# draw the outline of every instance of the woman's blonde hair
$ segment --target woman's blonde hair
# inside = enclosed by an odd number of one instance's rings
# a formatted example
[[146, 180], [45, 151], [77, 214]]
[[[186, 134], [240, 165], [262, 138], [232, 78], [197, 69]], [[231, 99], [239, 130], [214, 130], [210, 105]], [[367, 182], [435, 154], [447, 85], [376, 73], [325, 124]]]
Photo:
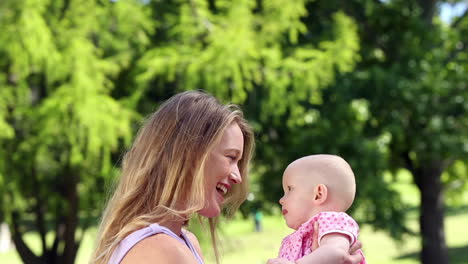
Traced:
[[[132, 146], [123, 158], [121, 176], [114, 192], [104, 212], [100, 226], [95, 250], [90, 263], [107, 263], [113, 251], [122, 239], [134, 231], [154, 223], [161, 223], [173, 221], [188, 221], [191, 215], [205, 207], [205, 180], [203, 170], [207, 155], [220, 139], [225, 129], [234, 121], [238, 124], [244, 136], [244, 154], [238, 165], [242, 178], [242, 183], [233, 186], [225, 200], [224, 209], [228, 214], [232, 214], [246, 198], [248, 190], [248, 168], [254, 144], [253, 132], [239, 109], [233, 105], [224, 105], [211, 95], [198, 91], [190, 91], [177, 94], [165, 102], [155, 113], [150, 116], [138, 133]], [[218, 262], [218, 256], [215, 235], [216, 220], [210, 219], [213, 248]]]

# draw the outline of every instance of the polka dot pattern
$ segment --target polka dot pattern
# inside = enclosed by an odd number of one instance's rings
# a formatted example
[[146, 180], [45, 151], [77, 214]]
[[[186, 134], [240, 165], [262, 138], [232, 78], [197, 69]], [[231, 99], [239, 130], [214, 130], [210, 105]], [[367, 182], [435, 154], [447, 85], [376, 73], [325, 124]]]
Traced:
[[[311, 248], [313, 243], [312, 235], [314, 230], [314, 223], [316, 220], [319, 224], [318, 241], [325, 235], [333, 233], [339, 233], [348, 236], [351, 244], [353, 244], [357, 239], [359, 231], [359, 227], [355, 220], [345, 213], [343, 212], [321, 212], [304, 223], [294, 232], [283, 239], [279, 254], [279, 258], [284, 258], [290, 261], [295, 261], [312, 252]], [[366, 264], [365, 260], [360, 264]]]

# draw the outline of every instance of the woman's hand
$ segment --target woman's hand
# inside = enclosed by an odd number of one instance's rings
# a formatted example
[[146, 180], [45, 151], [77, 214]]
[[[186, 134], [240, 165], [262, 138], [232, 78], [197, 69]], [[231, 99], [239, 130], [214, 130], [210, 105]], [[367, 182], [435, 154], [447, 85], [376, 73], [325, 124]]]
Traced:
[[363, 257], [360, 252], [357, 251], [362, 248], [362, 243], [358, 240], [350, 247], [349, 252], [350, 255], [346, 258], [344, 264], [358, 264], [363, 261]]

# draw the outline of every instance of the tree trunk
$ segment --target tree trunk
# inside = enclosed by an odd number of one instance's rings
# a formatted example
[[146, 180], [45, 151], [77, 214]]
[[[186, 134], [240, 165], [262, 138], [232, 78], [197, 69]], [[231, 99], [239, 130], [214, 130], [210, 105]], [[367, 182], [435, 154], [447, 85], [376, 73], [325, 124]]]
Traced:
[[421, 264], [449, 264], [448, 253], [446, 245], [444, 229], [444, 214], [443, 193], [441, 179], [441, 175], [443, 171], [442, 161], [437, 163], [433, 163], [423, 167], [418, 168], [413, 174], [414, 175], [421, 194], [420, 219], [420, 230], [422, 238]]
[[23, 234], [20, 229], [19, 224], [19, 214], [16, 212], [12, 212], [11, 216], [12, 218], [12, 238], [16, 248], [16, 250], [20, 257], [23, 263], [28, 264], [47, 264], [42, 259], [34, 254], [27, 245], [24, 241], [23, 236]]
[[61, 263], [66, 264], [72, 264], [74, 263], [79, 245], [75, 238], [75, 233], [78, 226], [79, 218], [78, 220], [79, 199], [77, 187], [78, 179], [79, 177], [75, 171], [71, 170], [68, 176], [69, 178], [66, 183], [65, 187], [66, 191], [65, 198], [68, 203], [67, 214], [65, 217], [65, 222], [64, 239], [65, 245], [61, 261]]
[[418, 2], [422, 10], [421, 17], [423, 19], [427, 26], [432, 26], [432, 22], [434, 15], [436, 11], [437, 5], [437, 0], [418, 0]]

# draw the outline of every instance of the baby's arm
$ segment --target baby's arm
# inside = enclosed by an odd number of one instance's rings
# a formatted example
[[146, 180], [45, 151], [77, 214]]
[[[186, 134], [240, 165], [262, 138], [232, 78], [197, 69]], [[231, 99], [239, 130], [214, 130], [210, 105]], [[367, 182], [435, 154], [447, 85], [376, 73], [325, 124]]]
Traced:
[[270, 259], [267, 264], [336, 264], [357, 264], [361, 262], [362, 258], [361, 254], [355, 252], [360, 248], [360, 241], [356, 242], [350, 250], [350, 243], [347, 236], [337, 233], [333, 233], [327, 235], [322, 238], [320, 247], [315, 250], [311, 253], [294, 262], [291, 262], [287, 260], [282, 258]]
[[315, 250], [310, 254], [296, 261], [296, 263], [301, 264], [327, 264], [334, 263], [338, 264], [355, 263], [359, 263], [360, 259], [360, 255], [349, 255], [350, 244], [349, 237], [345, 235], [337, 233], [332, 233], [324, 236], [321, 240], [320, 247]]
[[[347, 237], [339, 234], [329, 234], [324, 237], [322, 241], [321, 251], [314, 247], [314, 251], [313, 252], [294, 262], [291, 262], [283, 258], [279, 258], [273, 259], [268, 260], [267, 264], [320, 264], [324, 263], [329, 264], [357, 264], [361, 263], [363, 259], [362, 255], [357, 252], [361, 248], [361, 244], [358, 240], [350, 247], [348, 252], [341, 252], [340, 242], [346, 244], [346, 242], [341, 240], [340, 235], [344, 238]], [[323, 250], [322, 246], [326, 248]], [[336, 242], [334, 241], [336, 238]], [[326, 239], [324, 238], [329, 237]]]

